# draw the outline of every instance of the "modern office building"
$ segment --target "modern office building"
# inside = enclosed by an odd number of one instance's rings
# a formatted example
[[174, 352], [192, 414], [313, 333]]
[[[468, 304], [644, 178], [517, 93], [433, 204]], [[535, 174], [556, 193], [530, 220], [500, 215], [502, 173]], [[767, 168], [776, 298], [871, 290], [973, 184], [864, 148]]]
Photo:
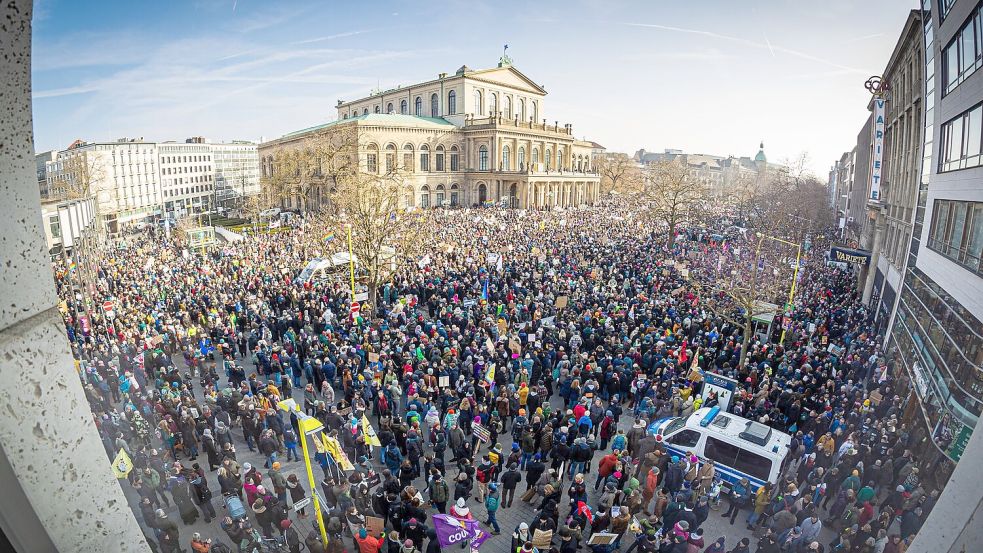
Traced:
[[893, 361], [907, 373], [900, 394], [906, 403], [905, 415], [915, 444], [931, 476], [942, 481], [953, 477], [910, 549], [908, 553], [976, 551], [983, 540], [983, 526], [979, 522], [983, 505], [983, 489], [979, 485], [979, 463], [983, 442], [976, 428], [983, 406], [983, 280], [980, 262], [983, 249], [983, 70], [983, 4], [974, 0], [922, 0], [922, 36], [924, 40], [924, 125], [922, 162], [910, 245], [898, 309], [888, 345]]
[[[312, 140], [351, 132], [356, 138], [361, 172], [381, 175], [397, 168], [410, 191], [405, 198], [405, 206], [425, 208], [446, 205], [470, 205], [495, 202], [522, 208], [592, 204], [598, 197], [600, 180], [592, 165], [593, 143], [575, 138], [570, 124], [549, 123], [544, 117], [545, 89], [516, 69], [505, 55], [495, 67], [476, 71], [464, 65], [453, 74], [440, 73], [436, 79], [375, 93], [353, 101], [338, 101], [336, 121], [284, 135], [259, 146], [263, 178], [274, 179], [278, 156], [299, 148], [309, 148]], [[330, 188], [329, 179], [313, 168], [303, 192], [280, 197], [281, 206], [291, 209], [311, 209], [324, 201]]]
[[244, 198], [258, 194], [260, 190], [260, 175], [259, 168], [258, 147], [256, 143], [245, 141], [234, 141], [230, 143], [210, 144], [214, 171], [214, 194], [216, 206], [228, 209], [232, 209], [241, 206]]
[[159, 144], [162, 199], [162, 214], [167, 218], [173, 220], [189, 215], [207, 212], [214, 206], [214, 165], [211, 147], [200, 138], [192, 138], [183, 143], [169, 142]]
[[905, 415], [925, 463], [944, 481], [959, 461], [983, 411], [983, 274], [980, 264], [983, 243], [983, 71], [975, 71], [983, 65], [983, 20], [980, 3], [967, 1], [924, 2], [921, 31], [924, 42], [924, 122], [921, 171], [914, 203], [914, 216], [900, 300], [887, 348], [891, 357], [908, 378], [898, 379], [902, 383], [901, 398], [907, 398]]
[[57, 151], [55, 150], [45, 152], [36, 154], [35, 156], [38, 184], [41, 198], [44, 200], [48, 198], [50, 192], [48, 187], [47, 172], [47, 163], [57, 160]]

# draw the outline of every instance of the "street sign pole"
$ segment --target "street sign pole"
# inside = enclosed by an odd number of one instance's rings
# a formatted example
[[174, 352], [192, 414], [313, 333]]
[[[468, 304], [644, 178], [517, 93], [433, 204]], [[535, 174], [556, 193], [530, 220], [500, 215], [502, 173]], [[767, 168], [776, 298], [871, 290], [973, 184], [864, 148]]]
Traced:
[[298, 425], [301, 432], [300, 439], [304, 457], [305, 466], [311, 490], [311, 494], [317, 521], [322, 540], [322, 546], [326, 546], [328, 541], [320, 503], [316, 490], [316, 483], [313, 474], [307, 443], [307, 436], [319, 432], [324, 428], [319, 420], [304, 413], [300, 412], [299, 406], [292, 399], [288, 399], [277, 404], [280, 409], [286, 411], [294, 410], [298, 418]]

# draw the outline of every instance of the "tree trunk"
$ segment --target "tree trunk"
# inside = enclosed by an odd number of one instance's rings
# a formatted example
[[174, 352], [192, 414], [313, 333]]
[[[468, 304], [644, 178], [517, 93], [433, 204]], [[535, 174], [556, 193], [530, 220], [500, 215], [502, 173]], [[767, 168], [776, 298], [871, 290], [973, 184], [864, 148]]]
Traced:
[[368, 287], [368, 298], [365, 303], [368, 303], [368, 315], [367, 320], [375, 319], [375, 310], [377, 303], [379, 285], [371, 278]]
[[737, 369], [739, 370], [744, 364], [747, 357], [749, 346], [751, 339], [753, 326], [754, 324], [752, 312], [749, 312], [745, 321], [742, 345], [741, 354]]
[[675, 240], [675, 236], [677, 223], [675, 221], [671, 221], [669, 225], [668, 236], [668, 246], [670, 250], [673, 248]]

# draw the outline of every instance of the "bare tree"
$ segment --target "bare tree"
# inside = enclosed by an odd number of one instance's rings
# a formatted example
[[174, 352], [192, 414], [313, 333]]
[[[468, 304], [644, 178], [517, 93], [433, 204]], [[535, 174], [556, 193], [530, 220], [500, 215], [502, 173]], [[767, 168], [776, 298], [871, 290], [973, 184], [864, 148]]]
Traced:
[[650, 166], [650, 184], [645, 192], [650, 197], [652, 213], [655, 218], [666, 223], [668, 227], [668, 242], [670, 249], [673, 245], [678, 226], [698, 214], [700, 204], [706, 197], [708, 188], [705, 182], [691, 176], [687, 167], [676, 161], [661, 161]]
[[273, 205], [281, 205], [286, 198], [299, 198], [301, 211], [311, 211], [310, 203], [313, 197], [326, 197], [330, 195], [330, 187], [339, 175], [350, 174], [355, 171], [358, 148], [357, 131], [354, 123], [319, 129], [293, 142], [283, 144], [273, 152], [272, 174], [262, 179], [264, 191]]
[[405, 183], [394, 167], [390, 172], [381, 175], [361, 171], [341, 174], [336, 177], [336, 189], [330, 196], [334, 214], [324, 214], [320, 226], [332, 229], [337, 238], [344, 239], [351, 225], [352, 247], [360, 274], [368, 289], [368, 304], [375, 307], [379, 288], [391, 280], [399, 268], [400, 262], [416, 256], [422, 243], [423, 229], [421, 221], [425, 216], [420, 212], [409, 211], [403, 208], [407, 195], [412, 194], [412, 187]]
[[743, 365], [747, 355], [756, 319], [773, 316], [775, 321], [781, 325], [782, 307], [788, 296], [794, 272], [795, 248], [764, 235], [758, 235], [753, 239], [719, 250], [716, 259], [708, 259], [709, 263], [693, 267], [690, 271], [692, 286], [701, 292], [701, 302], [718, 317], [735, 327], [743, 329], [741, 355], [738, 367]]
[[640, 192], [644, 183], [641, 171], [635, 161], [625, 153], [613, 153], [597, 156], [594, 160], [594, 165], [601, 178], [600, 187], [602, 193], [608, 193], [631, 194]]
[[86, 150], [68, 151], [60, 160], [61, 170], [55, 171], [51, 188], [51, 196], [70, 200], [89, 197], [100, 190], [96, 190], [97, 185], [105, 177], [105, 169], [102, 163], [96, 157]]

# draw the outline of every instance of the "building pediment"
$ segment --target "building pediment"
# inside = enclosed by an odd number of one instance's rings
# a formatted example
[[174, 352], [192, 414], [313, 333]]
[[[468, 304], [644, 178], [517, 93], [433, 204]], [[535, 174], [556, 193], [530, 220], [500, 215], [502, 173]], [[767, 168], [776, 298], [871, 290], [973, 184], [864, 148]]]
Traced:
[[519, 71], [511, 66], [504, 66], [471, 72], [466, 74], [464, 78], [525, 90], [537, 94], [543, 95], [547, 94], [546, 90]]

